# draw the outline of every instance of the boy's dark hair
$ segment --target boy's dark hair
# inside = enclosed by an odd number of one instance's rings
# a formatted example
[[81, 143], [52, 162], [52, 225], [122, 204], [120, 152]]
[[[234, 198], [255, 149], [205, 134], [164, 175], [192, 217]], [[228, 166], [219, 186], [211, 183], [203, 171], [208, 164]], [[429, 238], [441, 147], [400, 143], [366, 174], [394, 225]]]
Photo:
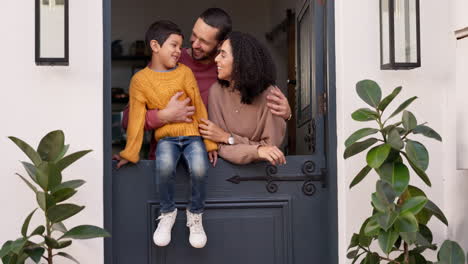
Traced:
[[159, 44], [161, 47], [167, 39], [171, 34], [175, 34], [179, 35], [183, 37], [181, 29], [174, 23], [168, 20], [159, 20], [150, 25], [150, 26], [146, 32], [145, 37], [146, 44], [147, 48], [151, 50], [151, 48], [150, 44], [151, 40], [156, 40]]
[[[231, 79], [234, 83], [234, 89], [239, 91], [241, 94], [241, 102], [245, 104], [251, 104], [256, 97], [258, 96], [270, 86], [276, 84], [276, 68], [272, 58], [266, 47], [250, 34], [235, 31], [228, 34], [226, 40], [230, 41], [233, 57], [233, 62]], [[222, 86], [227, 87], [231, 84], [228, 81], [220, 80]]]
[[217, 28], [219, 30], [216, 37], [218, 41], [221, 41], [225, 39], [228, 33], [232, 32], [232, 23], [231, 18], [223, 9], [217, 8], [210, 8], [206, 10], [198, 17], [200, 18], [207, 24], [210, 26]]

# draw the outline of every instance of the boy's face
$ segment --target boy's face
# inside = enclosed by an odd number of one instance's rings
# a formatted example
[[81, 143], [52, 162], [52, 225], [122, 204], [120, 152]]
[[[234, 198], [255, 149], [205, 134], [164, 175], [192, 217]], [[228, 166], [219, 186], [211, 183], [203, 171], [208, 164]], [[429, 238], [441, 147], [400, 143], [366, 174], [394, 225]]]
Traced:
[[162, 46], [156, 45], [159, 46], [156, 52], [156, 56], [157, 56], [161, 66], [163, 66], [167, 70], [174, 68], [179, 60], [181, 53], [181, 48], [183, 40], [182, 36], [175, 34], [171, 34], [163, 44]]

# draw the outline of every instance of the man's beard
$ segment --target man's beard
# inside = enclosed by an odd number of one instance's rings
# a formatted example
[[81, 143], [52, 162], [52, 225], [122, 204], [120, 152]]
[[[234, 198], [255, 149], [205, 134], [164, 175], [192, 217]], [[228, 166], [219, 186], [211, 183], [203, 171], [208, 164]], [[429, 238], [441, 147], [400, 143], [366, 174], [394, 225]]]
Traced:
[[212, 58], [216, 55], [216, 50], [215, 48], [212, 52], [205, 55], [199, 58], [196, 58], [194, 55], [193, 49], [192, 52], [192, 58], [196, 61], [201, 61], [208, 60]]

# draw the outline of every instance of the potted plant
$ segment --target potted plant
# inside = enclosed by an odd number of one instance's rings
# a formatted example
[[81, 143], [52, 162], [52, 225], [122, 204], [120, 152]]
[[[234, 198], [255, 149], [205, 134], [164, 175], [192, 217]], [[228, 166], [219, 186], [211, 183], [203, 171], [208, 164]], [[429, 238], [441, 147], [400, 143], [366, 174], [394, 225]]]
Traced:
[[[18, 239], [5, 242], [0, 250], [0, 258], [4, 264], [23, 264], [28, 258], [37, 264], [43, 259], [49, 264], [53, 263], [56, 256], [65, 257], [79, 264], [76, 259], [62, 250], [72, 244], [73, 239], [86, 239], [109, 236], [108, 232], [101, 228], [90, 225], [81, 225], [68, 229], [63, 222], [83, 210], [84, 206], [65, 202], [77, 193], [77, 189], [86, 182], [82, 180], [74, 180], [64, 181], [62, 175], [63, 170], [92, 150], [87, 150], [75, 152], [66, 156], [69, 146], [64, 144], [64, 134], [60, 129], [49, 133], [42, 138], [36, 151], [21, 139], [14, 137], [9, 137], [26, 155], [32, 163], [26, 162], [21, 162], [29, 176], [29, 179], [17, 173], [18, 177], [33, 191], [38, 207], [31, 212], [25, 219], [21, 229], [21, 235]], [[36, 211], [40, 211], [45, 222], [30, 231], [29, 226], [31, 220]]]
[[[362, 181], [372, 170], [377, 173], [376, 190], [371, 195], [372, 215], [364, 221], [358, 233], [353, 234], [348, 250], [347, 257], [355, 262], [372, 264], [376, 263], [409, 264], [430, 263], [465, 264], [465, 253], [455, 241], [445, 240], [437, 254], [437, 262], [427, 261], [423, 255], [424, 250], [437, 250], [437, 246], [433, 242], [432, 232], [426, 224], [434, 217], [446, 225], [448, 221], [437, 205], [429, 199], [425, 193], [419, 188], [410, 184], [410, 176], [417, 175], [426, 185], [431, 186], [430, 178], [426, 173], [429, 163], [429, 154], [426, 148], [422, 143], [409, 138], [415, 134], [419, 134], [442, 142], [442, 137], [425, 123], [419, 123], [412, 112], [405, 110], [417, 97], [412, 97], [406, 100], [384, 119], [384, 114], [388, 106], [400, 92], [402, 87], [395, 88], [392, 93], [382, 99], [382, 93], [378, 84], [371, 80], [362, 80], [356, 84], [357, 95], [371, 108], [361, 108], [352, 113], [352, 117], [355, 121], [362, 122], [373, 121], [377, 126], [361, 128], [349, 136], [345, 142], [344, 159], [349, 158], [368, 149], [364, 166], [351, 182], [350, 189]], [[369, 247], [376, 239], [382, 253], [373, 250]], [[411, 175], [409, 167], [413, 171]]]

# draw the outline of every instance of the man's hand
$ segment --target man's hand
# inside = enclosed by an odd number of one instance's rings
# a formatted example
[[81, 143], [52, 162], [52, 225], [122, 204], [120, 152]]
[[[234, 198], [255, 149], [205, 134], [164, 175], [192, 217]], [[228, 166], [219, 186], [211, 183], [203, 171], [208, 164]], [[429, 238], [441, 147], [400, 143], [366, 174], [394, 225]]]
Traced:
[[218, 156], [218, 152], [215, 150], [208, 152], [208, 156], [209, 156], [210, 163], [212, 163], [213, 167], [215, 167], [217, 162]]
[[268, 103], [267, 101], [267, 105], [272, 113], [273, 114], [279, 116], [286, 120], [289, 119], [290, 115], [291, 115], [291, 111], [289, 103], [287, 99], [278, 87], [274, 87], [274, 88], [267, 97]]
[[273, 165], [279, 164], [278, 165], [286, 164], [286, 160], [284, 155], [282, 151], [278, 148], [275, 146], [261, 146], [257, 148], [258, 154], [261, 159], [269, 161], [269, 162]]
[[230, 134], [226, 132], [214, 123], [212, 121], [202, 118], [199, 120], [203, 122], [204, 123], [199, 124], [199, 131], [203, 138], [206, 139], [216, 142], [221, 143], [227, 143], [228, 137], [229, 139]]
[[114, 160], [118, 160], [119, 161], [116, 166], [117, 169], [121, 168], [124, 165], [128, 163], [129, 163], [129, 161], [123, 158], [118, 154], [114, 154], [116, 155], [113, 155], [112, 159]]
[[185, 122], [189, 123], [192, 122], [191, 116], [195, 113], [195, 107], [189, 105], [190, 101], [190, 98], [185, 98], [187, 99], [181, 101], [178, 99], [184, 92], [177, 92], [170, 100], [166, 107], [158, 112], [158, 116], [161, 121], [166, 124], [169, 123], [180, 123]]

